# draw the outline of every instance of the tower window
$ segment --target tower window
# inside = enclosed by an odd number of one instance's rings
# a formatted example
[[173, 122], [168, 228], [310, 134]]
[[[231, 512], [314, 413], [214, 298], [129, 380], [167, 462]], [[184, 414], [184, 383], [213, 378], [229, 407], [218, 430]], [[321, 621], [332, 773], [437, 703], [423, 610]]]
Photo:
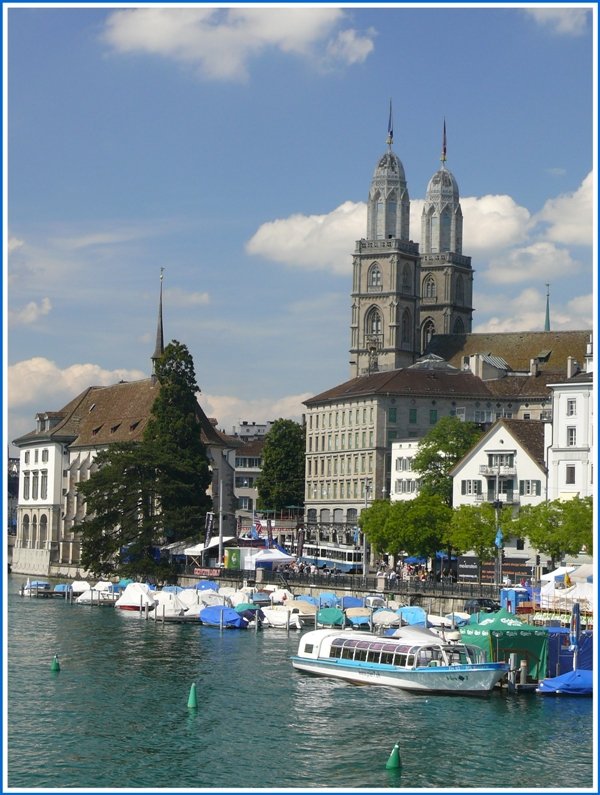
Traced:
[[428, 275], [424, 282], [424, 286], [423, 290], [424, 298], [429, 299], [436, 299], [436, 285], [433, 276]]
[[380, 313], [377, 308], [373, 308], [367, 313], [365, 327], [366, 325], [366, 333], [372, 335], [380, 335], [382, 331], [382, 321]]
[[368, 274], [368, 287], [374, 289], [380, 289], [382, 285], [382, 275], [381, 270], [378, 264], [374, 263], [370, 268]]

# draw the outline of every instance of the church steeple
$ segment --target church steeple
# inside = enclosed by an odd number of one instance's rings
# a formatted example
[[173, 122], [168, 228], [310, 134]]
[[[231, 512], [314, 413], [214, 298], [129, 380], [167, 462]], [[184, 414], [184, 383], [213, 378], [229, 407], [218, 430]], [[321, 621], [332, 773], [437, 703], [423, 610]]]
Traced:
[[460, 203], [458, 185], [453, 175], [446, 167], [447, 152], [446, 133], [446, 124], [444, 119], [442, 153], [440, 158], [442, 165], [433, 176], [428, 184], [422, 216], [421, 253], [439, 253], [452, 252], [458, 254], [462, 254], [462, 214]]
[[549, 283], [546, 283], [547, 292], [546, 297], [546, 305], [545, 324], [544, 331], [549, 332], [550, 330], [550, 318], [549, 295]]
[[156, 375], [156, 368], [157, 362], [162, 356], [164, 352], [163, 320], [162, 313], [162, 300], [163, 276], [164, 268], [161, 267], [160, 276], [160, 288], [159, 307], [155, 349], [151, 358], [152, 360], [152, 372], [153, 376]]
[[392, 106], [390, 101], [388, 128], [388, 134], [386, 140], [388, 149], [380, 158], [374, 172], [369, 192], [367, 213], [367, 239], [372, 240], [394, 239], [409, 240], [409, 226], [410, 202], [404, 168], [399, 158], [392, 150], [393, 136], [393, 129]]

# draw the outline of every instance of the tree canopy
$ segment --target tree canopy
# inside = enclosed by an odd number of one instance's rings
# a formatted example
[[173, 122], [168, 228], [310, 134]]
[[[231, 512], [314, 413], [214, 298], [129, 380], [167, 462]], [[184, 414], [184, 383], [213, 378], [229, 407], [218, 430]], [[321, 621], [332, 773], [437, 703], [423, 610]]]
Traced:
[[265, 438], [262, 469], [256, 481], [256, 487], [258, 491], [258, 510], [281, 510], [289, 505], [304, 506], [305, 432], [304, 426], [291, 420], [280, 418], [273, 423]]
[[376, 501], [360, 514], [359, 523], [374, 551], [396, 555], [403, 551], [411, 555], [432, 557], [445, 546], [446, 535], [452, 511], [438, 496], [421, 494], [412, 500], [389, 503], [381, 500]]
[[413, 460], [413, 470], [420, 474], [420, 494], [427, 495], [437, 495], [448, 505], [452, 505], [452, 479], [449, 473], [481, 436], [482, 432], [476, 424], [469, 422], [463, 422], [455, 417], [442, 417], [422, 439], [419, 444], [417, 452]]
[[587, 554], [593, 554], [593, 502], [591, 497], [581, 498], [577, 497], [566, 501], [556, 500], [523, 507], [513, 522], [513, 532], [529, 540], [531, 545], [550, 557], [554, 565], [566, 555], [576, 555], [585, 547]]
[[156, 547], [200, 534], [211, 501], [206, 491], [210, 482], [210, 472], [205, 448], [201, 440], [201, 430], [195, 393], [197, 389], [192, 358], [185, 346], [173, 340], [166, 348], [157, 366], [160, 388], [142, 441], [113, 445], [97, 454], [93, 473], [88, 480], [79, 484], [78, 490], [87, 503], [87, 515], [77, 530], [81, 531], [81, 562], [85, 568], [98, 576], [120, 575], [136, 577], [168, 579], [174, 574], [172, 564], [160, 558]]

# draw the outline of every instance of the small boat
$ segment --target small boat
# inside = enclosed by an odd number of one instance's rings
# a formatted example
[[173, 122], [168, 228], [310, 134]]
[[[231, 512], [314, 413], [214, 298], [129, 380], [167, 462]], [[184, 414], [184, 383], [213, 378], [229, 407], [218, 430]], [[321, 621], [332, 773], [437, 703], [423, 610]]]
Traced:
[[149, 586], [144, 583], [132, 582], [127, 585], [114, 604], [117, 609], [128, 611], [149, 611], [154, 609], [156, 603], [154, 596], [154, 592], [150, 590]]
[[20, 591], [22, 596], [47, 597], [52, 597], [54, 592], [49, 582], [42, 580], [37, 580], [31, 581], [28, 579], [26, 583], [22, 587]]
[[336, 607], [322, 607], [317, 612], [317, 626], [324, 627], [345, 626], [346, 622], [346, 617], [344, 611]]
[[84, 591], [75, 599], [75, 603], [89, 605], [98, 605], [102, 606], [107, 605], [113, 606], [119, 597], [118, 586], [110, 582], [101, 580], [91, 587]]
[[301, 637], [297, 655], [291, 658], [294, 668], [312, 674], [343, 679], [352, 683], [390, 686], [405, 690], [431, 694], [487, 695], [510, 670], [507, 662], [487, 662], [482, 649], [462, 643], [448, 643], [427, 630], [417, 630], [408, 626], [396, 630], [393, 637], [380, 637], [367, 633], [350, 630], [321, 629], [307, 632]]
[[214, 605], [203, 608], [200, 612], [199, 617], [200, 622], [208, 626], [217, 627], [225, 629], [243, 629], [248, 627], [249, 621], [241, 614], [234, 609], [230, 607], [219, 605]]
[[593, 696], [593, 671], [584, 669], [575, 669], [555, 677], [543, 679], [536, 689], [536, 693], [547, 695], [588, 696]]
[[293, 613], [285, 606], [273, 606], [269, 607], [265, 606], [261, 608], [263, 626], [285, 629], [302, 629], [302, 623], [298, 613]]
[[[175, 622], [180, 623], [186, 620], [186, 615], [188, 608], [179, 598], [178, 594], [171, 591], [159, 590], [154, 593], [155, 601], [155, 609], [149, 612], [149, 618], [159, 621], [166, 622]], [[192, 620], [197, 621], [197, 616], [194, 616]]]

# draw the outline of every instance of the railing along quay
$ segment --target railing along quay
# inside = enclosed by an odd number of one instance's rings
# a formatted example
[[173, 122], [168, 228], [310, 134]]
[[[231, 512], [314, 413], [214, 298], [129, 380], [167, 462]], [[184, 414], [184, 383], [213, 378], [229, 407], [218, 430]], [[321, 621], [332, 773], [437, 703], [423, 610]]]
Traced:
[[[392, 598], [414, 604], [426, 599], [445, 600], [467, 600], [473, 598], [489, 598], [498, 599], [500, 586], [489, 583], [472, 583], [430, 580], [423, 581], [415, 577], [399, 578], [392, 582], [384, 577], [373, 575], [347, 574], [301, 573], [270, 571], [265, 569], [255, 570], [243, 570], [223, 569], [214, 579], [232, 582], [240, 586], [245, 583], [259, 587], [266, 584], [274, 584], [292, 591], [301, 589], [340, 590], [356, 593], [382, 593]], [[195, 575], [192, 566], [181, 571], [182, 576], [194, 579], [202, 579], [208, 577]]]

